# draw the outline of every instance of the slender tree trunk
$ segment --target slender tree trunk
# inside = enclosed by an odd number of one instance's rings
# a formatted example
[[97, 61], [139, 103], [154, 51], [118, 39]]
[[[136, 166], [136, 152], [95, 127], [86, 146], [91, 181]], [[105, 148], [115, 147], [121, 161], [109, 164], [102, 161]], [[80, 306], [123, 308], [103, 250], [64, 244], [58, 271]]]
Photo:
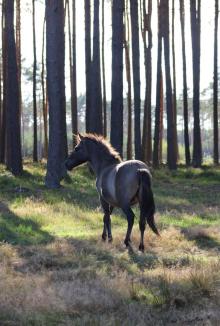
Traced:
[[91, 131], [91, 120], [92, 118], [90, 113], [91, 109], [91, 7], [90, 0], [84, 0], [85, 14], [85, 60], [86, 80], [86, 131], [89, 132]]
[[166, 100], [167, 122], [167, 161], [169, 169], [173, 170], [176, 169], [177, 155], [176, 157], [175, 134], [175, 129], [174, 112], [173, 108], [172, 87], [171, 81], [170, 64], [170, 53], [169, 30], [169, 0], [161, 0], [160, 4], [162, 9], [161, 15], [163, 18], [163, 28], [164, 50], [165, 67], [166, 87]]
[[191, 162], [190, 148], [189, 137], [189, 131], [188, 126], [189, 122], [188, 113], [188, 101], [187, 78], [186, 57], [185, 34], [185, 15], [184, 0], [180, 0], [180, 20], [181, 26], [182, 46], [182, 50], [183, 70], [183, 105], [184, 125], [184, 132], [185, 152], [185, 161], [187, 166], [189, 166]]
[[102, 0], [102, 79], [103, 97], [103, 101], [102, 99], [103, 105], [103, 131], [105, 138], [107, 135], [107, 112], [106, 93], [106, 86], [105, 67], [105, 2], [106, 1]]
[[92, 92], [91, 99], [91, 113], [92, 117], [91, 122], [91, 131], [98, 134], [103, 134], [103, 129], [102, 106], [102, 101], [101, 80], [101, 76], [100, 53], [100, 37], [99, 20], [99, 16], [100, 0], [94, 0], [94, 11], [93, 34], [93, 48], [92, 71], [92, 79], [91, 88]]
[[163, 162], [163, 133], [164, 129], [163, 124], [164, 104], [164, 99], [163, 82], [163, 74], [161, 71], [160, 88], [160, 118], [159, 135], [159, 164], [161, 165]]
[[155, 118], [155, 123], [154, 136], [153, 157], [153, 165], [156, 169], [157, 168], [159, 167], [159, 163], [160, 143], [160, 134], [161, 120], [160, 122], [161, 116], [161, 92], [162, 72], [162, 44], [161, 23], [161, 10], [159, 0], [158, 2], [158, 40], [157, 61], [157, 72], [156, 93], [156, 97]]
[[35, 0], [32, 0], [32, 9], [33, 29], [33, 59], [34, 57], [33, 66], [33, 161], [36, 162], [38, 161], [38, 154], [37, 147], [38, 143], [37, 136], [37, 108], [36, 89], [36, 72], [37, 68], [36, 49], [36, 40], [35, 21]]
[[47, 110], [46, 98], [45, 81], [45, 63], [44, 59], [45, 43], [45, 33], [46, 19], [46, 15], [44, 18], [43, 28], [42, 47], [42, 59], [41, 57], [42, 65], [41, 77], [42, 95], [42, 105], [43, 117], [44, 135], [44, 157], [48, 158], [47, 157], [48, 153], [48, 137], [47, 118], [48, 113]]
[[123, 20], [124, 4], [124, 0], [113, 0], [112, 7], [112, 80], [111, 91], [112, 95], [111, 108], [111, 131], [110, 138], [112, 144], [121, 155], [123, 155]]
[[67, 155], [66, 117], [65, 106], [65, 91], [64, 64], [65, 54], [64, 50], [65, 48], [64, 25], [64, 5], [62, 0], [46, 0], [46, 51], [47, 73], [48, 103], [49, 101], [49, 141], [48, 156], [46, 182], [46, 186], [50, 188], [56, 188], [60, 186], [60, 181], [66, 174], [64, 166], [64, 162]]
[[214, 38], [214, 66], [213, 87], [213, 113], [214, 131], [213, 129], [214, 137], [214, 150], [213, 148], [214, 155], [213, 160], [214, 158], [214, 164], [219, 164], [219, 139], [218, 118], [218, 27], [219, 7], [219, 1], [215, 0], [215, 17]]
[[5, 51], [5, 0], [3, 0], [2, 5], [2, 15], [1, 19], [2, 31], [2, 83], [3, 87], [2, 94], [3, 92], [2, 105], [2, 116], [1, 120], [0, 137], [0, 163], [5, 163], [6, 135], [6, 106], [5, 108], [6, 100], [6, 92], [5, 94], [6, 88], [6, 63], [5, 58], [6, 60]]
[[[145, 68], [145, 72], [146, 86], [145, 91], [144, 114], [143, 128], [142, 147], [142, 159], [149, 164], [152, 160], [152, 145], [151, 124], [151, 101], [152, 81], [151, 83], [152, 77], [152, 56], [151, 52], [152, 48], [152, 31], [151, 27], [152, 5], [152, 0], [148, 0], [148, 13], [146, 13], [146, 2], [147, 1], [143, 0], [143, 14], [144, 24], [142, 33], [144, 46]], [[147, 45], [146, 34], [148, 35], [148, 43]]]
[[176, 86], [176, 63], [175, 44], [175, 0], [172, 0], [172, 54], [173, 78], [173, 105], [174, 123], [174, 132], [175, 140], [174, 138], [176, 154], [177, 160], [179, 156], [178, 153], [178, 144], [177, 125], [177, 105]]
[[200, 35], [201, 13], [201, 0], [190, 0], [191, 27], [192, 43], [193, 70], [193, 111], [194, 119], [193, 142], [193, 163], [192, 161], [194, 167], [201, 167], [202, 161], [202, 149], [201, 138], [200, 115]]
[[130, 30], [129, 21], [128, 4], [128, 0], [126, 0], [126, 6], [124, 16], [125, 16], [124, 23], [124, 38], [125, 58], [126, 74], [128, 91], [127, 92], [127, 96], [128, 116], [127, 139], [127, 158], [128, 160], [132, 159], [132, 108], [131, 87], [131, 74], [130, 53]]
[[130, 0], [131, 25], [132, 37], [132, 56], [133, 76], [134, 98], [134, 107], [135, 123], [134, 128], [135, 126], [135, 134], [134, 132], [135, 140], [135, 158], [137, 159], [141, 159], [141, 138], [140, 115], [140, 108], [141, 104], [140, 95], [140, 60], [139, 37], [139, 29], [138, 6], [138, 1], [136, 0]]
[[6, 99], [6, 142], [7, 146], [6, 153], [7, 157], [6, 160], [7, 168], [15, 175], [20, 175], [22, 172], [21, 142], [20, 125], [19, 98], [18, 71], [16, 59], [16, 51], [14, 31], [14, 0], [7, 0], [5, 3], [5, 47], [6, 69], [6, 93], [5, 91]]
[[[78, 118], [77, 99], [77, 81], [76, 62], [76, 7], [75, 0], [72, 0], [72, 6], [73, 22], [72, 41], [72, 132], [74, 135], [77, 134], [78, 130]], [[75, 137], [74, 136], [73, 142], [73, 146], [77, 145], [76, 144], [75, 141]]]

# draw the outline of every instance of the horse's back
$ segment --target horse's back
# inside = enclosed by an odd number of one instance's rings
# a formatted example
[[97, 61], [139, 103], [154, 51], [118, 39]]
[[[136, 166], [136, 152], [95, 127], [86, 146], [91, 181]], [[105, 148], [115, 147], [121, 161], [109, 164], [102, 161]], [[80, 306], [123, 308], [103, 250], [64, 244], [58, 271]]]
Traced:
[[141, 169], [145, 169], [149, 172], [146, 164], [140, 161], [136, 160], [131, 160], [123, 162], [118, 164], [111, 166], [105, 168], [100, 179], [97, 183], [97, 187], [99, 192], [100, 192], [104, 199], [112, 205], [121, 207], [130, 204], [134, 204], [138, 201], [137, 195], [139, 187], [139, 183], [138, 170]]

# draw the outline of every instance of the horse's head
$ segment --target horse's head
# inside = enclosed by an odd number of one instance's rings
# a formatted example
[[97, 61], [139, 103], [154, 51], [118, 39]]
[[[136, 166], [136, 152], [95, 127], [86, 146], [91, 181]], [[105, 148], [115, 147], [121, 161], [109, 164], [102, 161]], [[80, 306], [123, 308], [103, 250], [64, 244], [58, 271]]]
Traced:
[[79, 134], [76, 136], [77, 144], [71, 154], [70, 154], [65, 162], [65, 168], [66, 166], [67, 170], [71, 170], [75, 167], [79, 165], [88, 161], [88, 154], [87, 147], [85, 143], [85, 137], [84, 137]]

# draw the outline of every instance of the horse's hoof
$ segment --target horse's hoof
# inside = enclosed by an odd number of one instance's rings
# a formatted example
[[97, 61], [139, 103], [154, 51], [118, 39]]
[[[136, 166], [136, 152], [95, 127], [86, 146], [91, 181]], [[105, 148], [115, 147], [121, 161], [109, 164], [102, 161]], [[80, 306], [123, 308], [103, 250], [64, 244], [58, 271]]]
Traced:
[[111, 243], [113, 241], [113, 237], [112, 236], [108, 238], [108, 242]]
[[102, 234], [102, 240], [105, 241], [106, 241], [107, 236], [104, 234]]
[[142, 244], [139, 245], [139, 250], [142, 252], [144, 252], [144, 245]]
[[130, 243], [130, 241], [129, 240], [125, 240], [124, 243], [126, 247], [129, 247]]

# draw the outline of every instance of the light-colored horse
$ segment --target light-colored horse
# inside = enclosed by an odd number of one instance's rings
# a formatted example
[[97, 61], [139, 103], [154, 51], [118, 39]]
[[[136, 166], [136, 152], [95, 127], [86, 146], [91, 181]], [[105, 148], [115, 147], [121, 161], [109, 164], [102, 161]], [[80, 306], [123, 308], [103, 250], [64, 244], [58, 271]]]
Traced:
[[111, 224], [110, 216], [114, 207], [120, 207], [127, 217], [128, 225], [126, 236], [124, 242], [127, 247], [129, 245], [132, 229], [134, 222], [134, 214], [130, 206], [139, 203], [140, 207], [140, 219], [139, 224], [141, 235], [139, 249], [144, 251], [144, 234], [146, 221], [155, 234], [159, 235], [154, 220], [155, 206], [154, 199], [151, 187], [151, 178], [150, 173], [145, 163], [137, 160], [122, 161], [120, 156], [112, 146], [101, 136], [90, 134], [81, 135], [77, 134], [77, 145], [64, 164], [69, 171], [82, 163], [89, 162], [96, 176], [96, 185], [100, 198], [100, 202], [104, 211], [104, 216], [103, 220], [104, 224], [102, 239], [106, 241], [107, 235], [109, 241], [112, 241]]

